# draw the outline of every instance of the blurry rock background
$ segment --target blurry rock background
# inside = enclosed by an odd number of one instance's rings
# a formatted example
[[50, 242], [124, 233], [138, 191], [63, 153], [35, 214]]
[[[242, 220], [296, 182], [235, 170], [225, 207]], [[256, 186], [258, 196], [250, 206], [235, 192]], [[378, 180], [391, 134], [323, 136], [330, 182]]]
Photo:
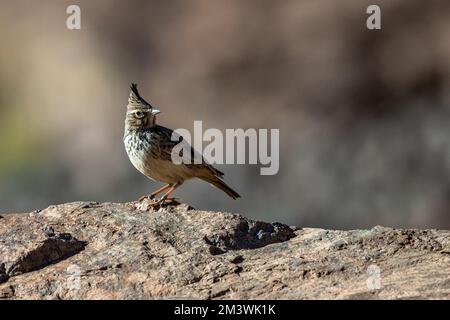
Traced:
[[[448, 0], [417, 1], [409, 0], [361, 0], [211, 1], [207, 0], [177, 1], [12, 1], [0, 0], [0, 213], [28, 211], [55, 203], [78, 200], [129, 201], [153, 190], [157, 185], [138, 173], [128, 161], [122, 142], [124, 113], [131, 81], [137, 82], [144, 96], [161, 108], [160, 123], [171, 128], [193, 128], [193, 120], [203, 120], [203, 128], [280, 128], [280, 172], [274, 176], [260, 176], [258, 165], [219, 165], [226, 174], [226, 181], [244, 196], [235, 202], [203, 182], [187, 182], [177, 195], [197, 209], [241, 212], [251, 218], [279, 221], [290, 224], [328, 228], [362, 228], [379, 224], [392, 226], [450, 228], [450, 4]], [[377, 3], [382, 9], [382, 31], [369, 31], [366, 27], [366, 7]], [[67, 30], [66, 9], [71, 3], [81, 6], [82, 30]]]

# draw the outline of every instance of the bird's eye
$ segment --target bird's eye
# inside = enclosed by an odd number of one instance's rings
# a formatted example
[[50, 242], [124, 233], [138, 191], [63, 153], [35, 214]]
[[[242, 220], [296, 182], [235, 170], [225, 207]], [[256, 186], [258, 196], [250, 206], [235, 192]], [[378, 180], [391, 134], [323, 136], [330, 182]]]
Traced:
[[135, 117], [139, 119], [143, 118], [145, 115], [145, 113], [141, 111], [137, 111], [136, 113], [135, 111]]

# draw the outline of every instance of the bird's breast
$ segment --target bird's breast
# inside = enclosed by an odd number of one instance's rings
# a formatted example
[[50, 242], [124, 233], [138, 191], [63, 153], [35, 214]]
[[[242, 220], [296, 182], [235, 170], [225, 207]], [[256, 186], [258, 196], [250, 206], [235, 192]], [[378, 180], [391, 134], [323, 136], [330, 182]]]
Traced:
[[182, 182], [193, 177], [193, 172], [186, 166], [182, 164], [178, 165], [167, 159], [162, 159], [160, 153], [159, 136], [151, 133], [132, 132], [130, 133], [125, 133], [124, 142], [127, 154], [134, 167], [144, 175], [154, 180], [169, 183]]
[[152, 178], [151, 173], [149, 169], [151, 159], [147, 156], [151, 151], [151, 142], [142, 135], [135, 133], [129, 133], [124, 136], [124, 143], [127, 154], [131, 162], [136, 169], [148, 177]]

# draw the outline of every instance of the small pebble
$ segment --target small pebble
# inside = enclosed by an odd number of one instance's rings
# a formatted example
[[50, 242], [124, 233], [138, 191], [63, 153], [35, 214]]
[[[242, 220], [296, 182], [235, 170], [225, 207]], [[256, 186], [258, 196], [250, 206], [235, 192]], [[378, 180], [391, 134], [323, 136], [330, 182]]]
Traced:
[[243, 256], [242, 255], [239, 255], [232, 257], [229, 261], [234, 264], [242, 263], [244, 260]]
[[82, 209], [92, 208], [94, 205], [98, 205], [100, 203], [96, 202], [87, 202], [89, 203], [85, 203], [81, 208]]
[[44, 232], [47, 237], [53, 237], [55, 234], [54, 229], [50, 226], [46, 225], [43, 229]]
[[215, 255], [219, 255], [224, 253], [226, 252], [222, 249], [216, 246], [212, 245], [209, 248], [209, 250], [210, 254]]
[[70, 233], [60, 233], [59, 236], [60, 239], [65, 240], [72, 240], [73, 237], [72, 236]]

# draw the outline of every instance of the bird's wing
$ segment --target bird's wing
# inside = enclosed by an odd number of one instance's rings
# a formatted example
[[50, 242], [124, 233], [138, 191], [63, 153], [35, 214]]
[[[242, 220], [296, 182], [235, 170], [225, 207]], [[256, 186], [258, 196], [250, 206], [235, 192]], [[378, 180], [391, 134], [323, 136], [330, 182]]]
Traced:
[[[177, 134], [177, 133], [170, 129], [162, 126], [157, 125], [152, 128], [152, 139], [158, 140], [156, 144], [159, 148], [159, 158], [165, 160], [172, 161], [172, 151], [174, 147], [183, 141], [183, 137]], [[220, 177], [224, 175], [222, 172], [215, 168], [206, 161], [194, 148], [189, 145], [190, 150], [191, 154], [191, 164], [183, 164], [194, 169], [202, 169], [206, 168], [210, 170], [214, 175]], [[202, 160], [202, 164], [194, 164], [195, 155], [200, 156]], [[182, 156], [182, 154], [179, 155]]]

